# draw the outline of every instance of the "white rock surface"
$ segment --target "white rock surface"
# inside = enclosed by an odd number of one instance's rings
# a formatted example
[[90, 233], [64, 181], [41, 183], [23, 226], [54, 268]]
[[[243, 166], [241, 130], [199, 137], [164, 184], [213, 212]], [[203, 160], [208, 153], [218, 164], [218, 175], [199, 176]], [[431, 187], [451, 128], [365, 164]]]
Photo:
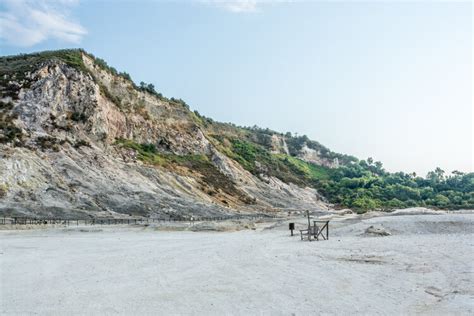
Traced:
[[[474, 314], [473, 234], [474, 214], [446, 214], [437, 216], [423, 215], [378, 217], [364, 220], [339, 220], [331, 222], [330, 241], [302, 242], [297, 236], [289, 237], [287, 222], [281, 222], [272, 229], [261, 230], [269, 224], [257, 224], [257, 231], [248, 230], [236, 232], [179, 232], [157, 231], [152, 228], [126, 228], [88, 227], [75, 229], [12, 232], [0, 231], [0, 314], [10, 315], [27, 314], [43, 315], [60, 314], [79, 315], [130, 314], [261, 315], [319, 314], [336, 315], [470, 315]], [[394, 235], [381, 238], [368, 238], [361, 235], [369, 225], [389, 226]], [[291, 219], [304, 228], [305, 218]]]

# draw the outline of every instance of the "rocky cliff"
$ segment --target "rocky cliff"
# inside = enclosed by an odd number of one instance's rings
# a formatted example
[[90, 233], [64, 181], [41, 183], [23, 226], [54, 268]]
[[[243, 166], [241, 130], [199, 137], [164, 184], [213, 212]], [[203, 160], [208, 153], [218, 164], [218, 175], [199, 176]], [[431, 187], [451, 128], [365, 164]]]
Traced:
[[165, 98], [149, 87], [138, 87], [124, 74], [118, 74], [115, 70], [82, 50], [66, 50], [0, 58], [0, 214], [11, 215], [78, 217], [113, 217], [129, 215], [186, 217], [194, 215], [207, 216], [222, 214], [269, 212], [285, 209], [326, 209], [323, 199], [311, 185], [310, 176], [304, 172], [323, 166], [333, 166], [339, 164], [337, 155], [314, 142], [256, 128], [244, 128], [216, 122], [191, 111], [184, 101]]

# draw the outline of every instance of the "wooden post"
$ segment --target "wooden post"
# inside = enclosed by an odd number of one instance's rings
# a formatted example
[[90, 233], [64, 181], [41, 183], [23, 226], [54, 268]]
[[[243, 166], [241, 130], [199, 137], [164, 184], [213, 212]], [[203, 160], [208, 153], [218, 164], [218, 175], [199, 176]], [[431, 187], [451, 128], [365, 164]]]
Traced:
[[327, 221], [326, 226], [327, 224], [326, 231], [326, 240], [330, 239], [329, 238], [329, 221]]
[[308, 240], [311, 241], [311, 226], [310, 219], [309, 210], [305, 211], [307, 212], [308, 224]]

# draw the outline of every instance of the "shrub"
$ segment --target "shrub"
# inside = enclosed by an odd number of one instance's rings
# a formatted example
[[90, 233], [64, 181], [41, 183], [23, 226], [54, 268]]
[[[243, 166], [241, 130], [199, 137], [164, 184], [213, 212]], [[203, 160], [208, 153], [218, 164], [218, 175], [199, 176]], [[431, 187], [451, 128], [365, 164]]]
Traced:
[[87, 116], [83, 113], [77, 112], [73, 112], [71, 115], [71, 120], [75, 121], [76, 122], [86, 122], [87, 120]]
[[5, 143], [12, 142], [16, 140], [21, 140], [23, 134], [22, 133], [21, 129], [13, 125], [3, 125], [1, 121], [0, 124], [0, 129], [4, 133], [0, 134], [0, 143]]
[[2, 198], [6, 197], [8, 191], [8, 187], [4, 184], [0, 184], [0, 198]]
[[51, 149], [55, 151], [59, 151], [59, 140], [53, 137], [49, 136], [41, 136], [36, 139], [36, 143], [44, 150], [47, 149]]
[[132, 81], [132, 79], [130, 75], [126, 72], [120, 72], [119, 75], [120, 76], [123, 78], [127, 80]]
[[151, 84], [148, 84], [142, 81], [141, 83], [140, 81], [140, 86], [138, 87], [137, 88], [142, 91], [147, 92], [159, 98], [159, 99], [163, 99], [163, 95], [162, 94], [157, 92], [155, 89], [154, 85], [150, 83]]
[[82, 140], [77, 141], [74, 145], [74, 148], [79, 148], [83, 146], [87, 147], [91, 147], [90, 143], [88, 141], [84, 140], [80, 139]]

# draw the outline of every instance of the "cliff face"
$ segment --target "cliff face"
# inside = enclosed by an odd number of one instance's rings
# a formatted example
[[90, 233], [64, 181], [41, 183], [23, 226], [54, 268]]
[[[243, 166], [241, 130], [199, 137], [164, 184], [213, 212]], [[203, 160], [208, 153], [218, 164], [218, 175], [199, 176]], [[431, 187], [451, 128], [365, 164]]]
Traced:
[[[207, 216], [224, 213], [269, 212], [281, 209], [321, 209], [326, 207], [317, 191], [288, 170], [289, 182], [277, 172], [287, 163], [290, 152], [284, 136], [275, 133], [262, 140], [258, 133], [226, 124], [217, 123], [190, 112], [185, 103], [174, 99], [170, 100], [135, 86], [131, 81], [99, 65], [93, 57], [81, 51], [67, 51], [67, 58], [53, 53], [45, 58], [32, 56], [2, 57], [0, 61], [0, 214], [10, 215], [83, 217], [88, 216], [121, 216], [127, 214], [150, 216]], [[271, 172], [272, 166], [239, 150], [250, 144], [282, 165]], [[294, 156], [324, 165], [324, 161], [307, 154], [303, 145]]]

